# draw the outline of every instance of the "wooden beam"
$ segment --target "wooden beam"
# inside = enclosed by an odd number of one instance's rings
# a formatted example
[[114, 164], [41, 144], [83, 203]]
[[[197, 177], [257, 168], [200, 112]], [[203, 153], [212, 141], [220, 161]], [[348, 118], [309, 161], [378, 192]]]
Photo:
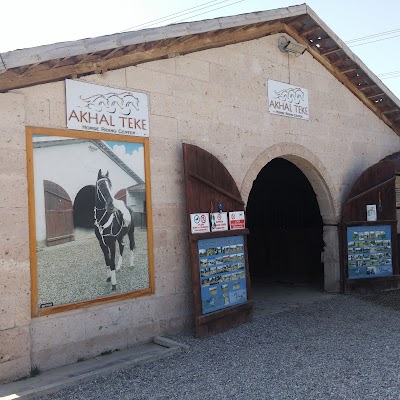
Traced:
[[347, 204], [365, 195], [365, 194], [375, 190], [380, 187], [385, 185], [396, 179], [396, 177], [392, 177], [388, 179], [387, 180], [380, 183], [375, 186], [370, 188], [359, 194], [347, 200], [346, 203]]
[[61, 60], [59, 59], [55, 59], [57, 60], [54, 60], [47, 62], [47, 66], [48, 65], [50, 69], [55, 68], [56, 68], [61, 64]]
[[396, 108], [398, 109], [393, 109], [382, 111], [382, 114], [389, 114], [395, 112], [399, 112], [400, 114], [400, 109]]
[[112, 56], [119, 51], [121, 51], [121, 48], [117, 48], [113, 50], [112, 50], [102, 57], [102, 59], [108, 59]]
[[342, 50], [341, 48], [335, 48], [333, 49], [329, 49], [325, 51], [321, 51], [320, 54], [324, 56], [335, 53]]
[[[398, 134], [400, 137], [400, 127], [394, 123], [394, 121], [385, 116], [375, 104], [375, 103], [370, 101], [361, 90], [359, 90], [349, 78], [345, 74], [340, 72], [336, 67], [332, 66], [330, 62], [317, 51], [313, 47], [309, 47], [308, 50], [313, 57], [318, 61], [334, 76], [345, 86], [361, 101], [373, 112]], [[308, 44], [305, 39], [289, 26], [285, 26], [286, 32], [299, 42], [305, 45]]]
[[[314, 46], [316, 47], [319, 49], [325, 48], [326, 42], [327, 42], [332, 39], [328, 36], [324, 37], [320, 36], [318, 36], [322, 38], [313, 41], [312, 46]], [[320, 45], [317, 47], [317, 45], [317, 44]], [[336, 44], [335, 42], [334, 44]]]
[[90, 58], [93, 54], [94, 54], [96, 53], [92, 53], [88, 54], [84, 56], [76, 56], [78, 57], [78, 61], [74, 63], [76, 64], [80, 64], [86, 62], [88, 62]]
[[348, 67], [341, 69], [339, 69], [339, 72], [346, 74], [347, 73], [355, 71], [361, 68], [357, 65], [353, 65], [355, 66]]
[[[241, 26], [243, 27], [239, 27], [232, 31], [234, 34], [241, 33], [242, 31], [244, 32], [250, 28], [249, 26]], [[259, 29], [260, 27], [264, 27], [268, 25], [269, 24], [264, 22], [259, 24], [258, 25]]]
[[[184, 37], [178, 38], [177, 43], [179, 43], [181, 45], [191, 40], [193, 40], [193, 36], [191, 35], [189, 35]], [[202, 40], [213, 40], [216, 36], [215, 32], [211, 33], [213, 34], [210, 33], [210, 35], [204, 34]], [[173, 45], [172, 43], [171, 45]]]
[[384, 92], [380, 92], [376, 94], [366, 95], [367, 98], [371, 99], [375, 97], [380, 97], [385, 95], [385, 93]]
[[336, 68], [338, 70], [341, 68], [336, 66], [346, 61], [346, 59], [345, 58], [338, 55], [336, 56], [339, 57], [335, 60], [332, 60], [328, 58], [326, 58], [330, 64]]
[[305, 15], [299, 15], [301, 16], [288, 17], [284, 19], [284, 23], [290, 25], [288, 24], [293, 24], [297, 22], [302, 22], [304, 19]]
[[359, 90], [363, 91], [367, 89], [378, 87], [378, 85], [374, 83], [370, 84], [363, 86], [359, 86], [359, 88], [358, 86]]
[[0, 75], [0, 92], [4, 92], [8, 90], [61, 80], [68, 78], [95, 73], [95, 70], [112, 70], [135, 65], [164, 58], [173, 53], [186, 54], [203, 50], [256, 39], [272, 34], [284, 31], [284, 25], [280, 22], [276, 22], [257, 28], [253, 28], [246, 30], [241, 30], [232, 35], [231, 33], [222, 30], [210, 40], [206, 33], [204, 38], [202, 34], [191, 35], [184, 43], [176, 43], [172, 45], [165, 45], [163, 40], [151, 43], [147, 43], [144, 51], [135, 50], [127, 54], [107, 59], [100, 59], [88, 61], [77, 65], [68, 65], [44, 71], [33, 68], [22, 78], [13, 76], [7, 70]]
[[20, 74], [20, 77], [22, 77], [28, 73], [28, 71], [32, 70], [35, 67], [41, 63], [35, 63], [37, 64], [33, 64], [29, 66], [28, 65], [28, 69], [27, 67], [26, 70]]
[[323, 29], [318, 25], [316, 25], [304, 31], [299, 32], [300, 35], [304, 37], [310, 34], [315, 32], [320, 29]]
[[244, 202], [239, 198], [233, 195], [233, 194], [218, 186], [208, 180], [197, 174], [190, 171], [189, 176], [192, 178], [217, 191], [227, 197], [244, 206]]

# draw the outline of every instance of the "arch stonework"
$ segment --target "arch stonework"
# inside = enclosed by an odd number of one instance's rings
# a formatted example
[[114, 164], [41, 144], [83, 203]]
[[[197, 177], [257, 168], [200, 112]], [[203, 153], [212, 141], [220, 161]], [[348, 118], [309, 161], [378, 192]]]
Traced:
[[247, 204], [248, 198], [254, 182], [262, 168], [272, 160], [279, 157], [287, 160], [291, 162], [299, 168], [307, 178], [312, 186], [316, 195], [324, 225], [323, 230], [323, 238], [325, 245], [321, 258], [324, 263], [324, 290], [331, 292], [336, 292], [340, 291], [340, 269], [338, 224], [340, 219], [340, 204], [338, 191], [328, 171], [320, 160], [308, 149], [298, 144], [290, 143], [281, 143], [268, 148], [257, 157], [251, 165], [244, 178], [240, 190], [243, 201]]

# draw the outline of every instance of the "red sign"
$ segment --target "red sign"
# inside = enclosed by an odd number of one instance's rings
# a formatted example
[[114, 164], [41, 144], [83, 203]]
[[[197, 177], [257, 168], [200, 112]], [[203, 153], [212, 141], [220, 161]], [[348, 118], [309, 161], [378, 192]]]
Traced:
[[244, 211], [238, 211], [234, 212], [229, 212], [229, 225], [231, 230], [242, 229], [246, 228], [245, 227], [245, 218]]

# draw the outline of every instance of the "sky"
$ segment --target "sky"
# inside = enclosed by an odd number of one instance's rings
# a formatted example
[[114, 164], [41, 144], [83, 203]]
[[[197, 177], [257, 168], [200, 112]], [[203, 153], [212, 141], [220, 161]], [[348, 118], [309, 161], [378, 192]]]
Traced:
[[145, 182], [144, 159], [144, 148], [143, 144], [123, 142], [107, 141], [105, 143], [111, 148], [113, 152], [141, 178]]
[[[25, 48], [66, 41], [71, 41], [149, 27], [163, 26], [179, 22], [201, 20], [284, 7], [301, 4], [301, 0], [150, 0], [143, 1], [133, 0], [68, 0], [68, 2], [59, 2], [52, 0], [21, 0], [17, 1], [8, 1], [2, 6], [3, 16], [0, 26], [0, 53]], [[376, 74], [395, 95], [400, 99], [400, 53], [392, 49], [400, 47], [400, 0], [308, 0], [307, 3], [326, 25], [357, 55], [372, 72]], [[359, 41], [347, 42], [371, 35], [375, 37]]]

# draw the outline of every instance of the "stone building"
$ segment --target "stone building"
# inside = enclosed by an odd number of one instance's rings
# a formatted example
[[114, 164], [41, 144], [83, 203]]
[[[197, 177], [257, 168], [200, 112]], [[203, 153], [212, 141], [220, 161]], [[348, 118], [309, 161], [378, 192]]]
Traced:
[[[312, 262], [301, 252], [311, 243], [316, 271], [303, 270], [319, 280], [324, 291], [340, 292], [341, 276], [338, 227], [344, 201], [355, 180], [367, 168], [400, 149], [400, 102], [306, 4], [288, 8], [182, 24], [9, 52], [1, 54], [0, 63], [1, 206], [0, 299], [0, 382], [27, 376], [33, 364], [45, 369], [76, 362], [81, 357], [93, 357], [107, 350], [121, 349], [150, 340], [152, 336], [184, 330], [193, 326], [193, 306], [182, 154], [182, 142], [195, 145], [213, 154], [230, 172], [247, 207], [248, 225], [254, 236], [249, 242], [250, 268], [268, 258], [274, 265], [266, 275], [260, 266], [253, 271], [254, 275], [284, 276], [277, 266], [280, 259], [291, 265], [287, 272], [293, 275], [296, 267], [283, 243], [292, 243], [293, 254], [305, 264]], [[148, 212], [149, 278], [148, 290], [133, 290], [134, 295], [79, 301], [66, 308], [37, 308], [37, 280], [44, 279], [37, 274], [33, 206], [32, 135], [75, 136], [67, 128], [66, 79], [146, 95], [148, 100], [149, 137], [142, 140], [150, 151], [145, 156]], [[296, 88], [308, 94], [308, 103], [289, 115], [276, 101], [271, 105], [272, 81], [284, 90]], [[271, 221], [277, 216], [276, 233], [263, 234], [261, 220]], [[304, 54], [292, 54], [287, 42], [303, 44]], [[91, 138], [89, 130], [82, 130], [79, 139]], [[279, 203], [294, 213], [284, 215]], [[134, 183], [128, 182], [125, 189], [133, 191]], [[302, 222], [313, 219], [314, 224], [301, 226]], [[113, 133], [107, 133], [107, 140], [113, 141]], [[296, 226], [289, 225], [293, 220], [300, 221]], [[284, 196], [278, 193], [285, 186]], [[65, 285], [69, 278], [65, 272]]]

